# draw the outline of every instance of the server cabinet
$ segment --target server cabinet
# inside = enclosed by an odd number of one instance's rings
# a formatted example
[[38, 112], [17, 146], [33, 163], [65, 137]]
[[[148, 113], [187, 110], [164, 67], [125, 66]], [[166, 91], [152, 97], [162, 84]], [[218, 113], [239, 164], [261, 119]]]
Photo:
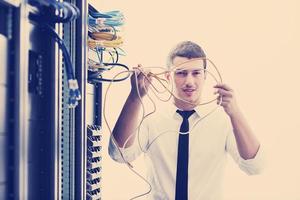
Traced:
[[61, 200], [90, 199], [90, 193], [96, 186], [86, 180], [99, 175], [99, 173], [95, 173], [92, 163], [87, 161], [95, 156], [88, 147], [91, 137], [98, 138], [101, 121], [101, 108], [102, 88], [101, 84], [89, 84], [87, 80], [87, 36], [88, 22], [87, 18], [88, 2], [79, 0], [59, 1], [76, 5], [80, 12], [80, 16], [75, 20], [62, 24], [48, 23], [62, 39], [69, 53], [73, 66], [74, 74], [77, 79], [82, 98], [76, 108], [68, 108], [68, 101], [70, 90], [67, 82], [66, 59], [52, 35], [44, 28], [42, 23], [31, 18], [32, 15], [38, 15], [40, 11], [33, 0], [12, 1], [0, 0], [0, 109], [0, 199]]

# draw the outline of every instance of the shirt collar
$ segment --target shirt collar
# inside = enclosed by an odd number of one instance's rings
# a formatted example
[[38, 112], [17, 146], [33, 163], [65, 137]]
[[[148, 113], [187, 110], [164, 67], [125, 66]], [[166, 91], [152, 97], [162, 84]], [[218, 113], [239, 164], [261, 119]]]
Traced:
[[[169, 102], [162, 102], [157, 104], [157, 111], [161, 114], [167, 116], [165, 117], [170, 117], [174, 119], [181, 118], [179, 114], [175, 111], [178, 109], [174, 103], [171, 101], [167, 101]], [[195, 114], [192, 115], [195, 115], [197, 117], [203, 117], [208, 113], [212, 111], [213, 107], [214, 106], [208, 105], [199, 105], [201, 106], [197, 106], [193, 109], [195, 110]]]
[[[175, 104], [173, 102], [169, 102], [167, 107], [167, 111], [166, 114], [170, 115], [172, 117], [178, 117], [179, 115], [176, 111], [179, 109], [179, 110], [181, 109], [177, 108]], [[194, 109], [197, 116], [198, 117], [200, 117], [204, 115], [205, 108], [204, 110], [203, 106], [196, 106]]]

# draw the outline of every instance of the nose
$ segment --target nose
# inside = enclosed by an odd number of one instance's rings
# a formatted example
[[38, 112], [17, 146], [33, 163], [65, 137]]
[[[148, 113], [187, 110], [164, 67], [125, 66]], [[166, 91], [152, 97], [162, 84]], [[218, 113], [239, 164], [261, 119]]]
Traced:
[[194, 78], [191, 73], [188, 73], [185, 78], [185, 86], [188, 87], [192, 87], [194, 83]]

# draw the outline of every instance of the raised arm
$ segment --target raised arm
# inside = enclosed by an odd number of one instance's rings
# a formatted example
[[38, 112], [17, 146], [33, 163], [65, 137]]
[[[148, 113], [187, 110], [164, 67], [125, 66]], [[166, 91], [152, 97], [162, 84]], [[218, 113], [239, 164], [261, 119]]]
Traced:
[[[124, 144], [131, 134], [135, 133], [135, 129], [137, 128], [138, 124], [138, 119], [139, 113], [141, 109], [141, 101], [140, 101], [137, 89], [138, 89], [141, 97], [145, 96], [148, 90], [150, 84], [149, 79], [151, 82], [151, 77], [146, 78], [141, 72], [140, 74], [138, 69], [136, 69], [137, 74], [137, 80], [134, 74], [132, 74], [131, 79], [131, 90], [129, 95], [125, 103], [118, 119], [113, 130], [113, 135], [115, 139], [119, 146], [119, 147], [123, 147]], [[127, 142], [125, 147], [128, 147], [132, 145], [135, 137], [131, 137]], [[140, 65], [137, 67], [141, 67]]]
[[258, 141], [239, 108], [237, 104], [233, 90], [228, 86], [224, 84], [219, 84], [214, 87], [218, 90], [214, 93], [217, 93], [222, 96], [222, 100], [221, 105], [230, 118], [233, 129], [234, 134], [236, 141], [238, 150], [241, 157], [246, 160], [254, 158], [259, 149], [260, 145], [259, 141]]

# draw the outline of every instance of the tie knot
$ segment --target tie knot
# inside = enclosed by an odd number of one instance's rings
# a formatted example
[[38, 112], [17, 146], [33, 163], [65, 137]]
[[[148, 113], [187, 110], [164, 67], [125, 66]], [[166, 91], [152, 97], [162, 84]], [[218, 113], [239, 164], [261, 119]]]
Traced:
[[177, 110], [176, 112], [180, 114], [181, 115], [183, 119], [188, 119], [195, 111], [196, 110], [185, 111]]

